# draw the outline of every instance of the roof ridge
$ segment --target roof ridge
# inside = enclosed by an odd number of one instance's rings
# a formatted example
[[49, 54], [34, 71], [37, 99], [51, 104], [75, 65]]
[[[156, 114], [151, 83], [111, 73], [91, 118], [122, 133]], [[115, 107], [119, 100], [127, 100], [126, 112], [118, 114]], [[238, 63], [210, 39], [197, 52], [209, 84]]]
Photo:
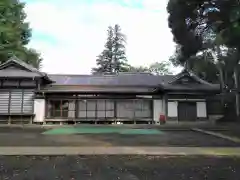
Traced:
[[199, 77], [191, 70], [189, 70], [185, 68], [180, 72], [180, 73], [175, 76], [173, 80], [168, 83], [171, 84], [181, 78], [187, 73], [189, 76], [193, 78], [197, 81], [203, 84], [211, 86], [215, 84], [210, 83]]
[[39, 72], [40, 72], [38, 69], [29, 64], [28, 64], [22, 60], [15, 56], [10, 57], [12, 58], [8, 58], [10, 59], [5, 63], [13, 61], [19, 64], [32, 71]]
[[29, 64], [15, 56], [13, 56], [11, 57], [4, 63], [0, 65], [0, 68], [1, 70], [4, 69], [5, 66], [8, 66], [8, 64], [13, 63], [15, 63], [22, 67], [31, 72], [36, 73], [42, 77], [48, 80], [49, 81], [51, 81], [48, 76], [49, 75], [44, 72], [41, 72], [41, 71], [34, 67], [30, 64]]
[[103, 77], [103, 75], [99, 75], [85, 74], [54, 74], [48, 73], [49, 76], [70, 76], [75, 77], [73, 76], [78, 77], [82, 76], [93, 77]]
[[173, 76], [175, 75], [156, 75], [149, 73], [134, 73], [129, 72], [129, 73], [113, 74], [69, 74], [53, 73], [48, 73], [48, 75], [57, 76], [83, 76], [98, 77], [116, 77], [120, 75], [135, 75], [144, 74], [158, 77], [159, 76], [159, 77], [168, 76]]

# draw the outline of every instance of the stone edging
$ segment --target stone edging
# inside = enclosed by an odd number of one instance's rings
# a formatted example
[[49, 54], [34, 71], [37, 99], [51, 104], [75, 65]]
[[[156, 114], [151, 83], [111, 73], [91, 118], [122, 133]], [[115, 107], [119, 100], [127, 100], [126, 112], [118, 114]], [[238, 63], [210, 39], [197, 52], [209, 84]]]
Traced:
[[162, 155], [167, 156], [165, 155], [174, 156], [214, 156], [240, 156], [240, 147], [235, 148], [215, 147], [0, 147], [0, 155]]
[[237, 143], [240, 143], [240, 139], [236, 137], [224, 135], [224, 134], [214, 132], [210, 131], [203, 130], [198, 128], [192, 128], [192, 130], [198, 132], [210, 135], [224, 139]]

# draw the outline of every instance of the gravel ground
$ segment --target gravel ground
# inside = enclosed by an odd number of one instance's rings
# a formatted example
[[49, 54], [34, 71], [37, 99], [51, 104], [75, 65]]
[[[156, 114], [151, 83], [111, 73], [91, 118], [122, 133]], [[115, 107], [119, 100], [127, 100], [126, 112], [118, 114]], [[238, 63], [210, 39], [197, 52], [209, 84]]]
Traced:
[[190, 147], [223, 147], [221, 146], [230, 147], [239, 147], [240, 145], [239, 143], [235, 143], [228, 140], [205, 134], [197, 132], [191, 131], [162, 131], [165, 132], [161, 135], [121, 135], [117, 134], [107, 135], [88, 135], [88, 138], [90, 138], [95, 140], [104, 141], [116, 146], [120, 145], [125, 146], [171, 146], [175, 147], [179, 146]]
[[188, 130], [189, 131], [179, 131], [181, 130], [173, 131], [161, 131], [164, 133], [157, 135], [133, 135], [111, 134], [87, 134], [65, 135], [42, 135], [41, 133], [46, 130], [42, 128], [0, 128], [0, 146], [106, 146], [104, 145], [111, 146], [171, 146], [202, 147], [223, 147], [221, 146], [230, 147], [239, 147], [240, 145], [231, 141], [205, 134]]
[[185, 157], [151, 156], [0, 156], [0, 180], [51, 180], [55, 179], [68, 180], [120, 180], [118, 179], [127, 180], [206, 180], [204, 179], [215, 180], [223, 179], [230, 180], [239, 180], [240, 174], [240, 159], [235, 158], [197, 157]]

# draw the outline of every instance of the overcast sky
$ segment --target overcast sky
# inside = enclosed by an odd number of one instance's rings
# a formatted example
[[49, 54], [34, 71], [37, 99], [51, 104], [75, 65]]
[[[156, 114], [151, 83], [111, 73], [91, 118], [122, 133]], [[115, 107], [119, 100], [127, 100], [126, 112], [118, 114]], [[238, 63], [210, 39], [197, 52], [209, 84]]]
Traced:
[[96, 56], [100, 54], [103, 49], [107, 34], [106, 32], [108, 25], [120, 24], [122, 31], [127, 37], [127, 42], [126, 51], [128, 60], [131, 65], [148, 65], [154, 62], [166, 61], [173, 54], [175, 45], [172, 39], [172, 35], [168, 27], [166, 7], [168, 0], [23, 0], [27, 3], [25, 10], [27, 14], [27, 18], [33, 31], [33, 36], [29, 46], [38, 50], [42, 54], [43, 60], [43, 71], [50, 73], [54, 73], [89, 74], [91, 70], [95, 65]]

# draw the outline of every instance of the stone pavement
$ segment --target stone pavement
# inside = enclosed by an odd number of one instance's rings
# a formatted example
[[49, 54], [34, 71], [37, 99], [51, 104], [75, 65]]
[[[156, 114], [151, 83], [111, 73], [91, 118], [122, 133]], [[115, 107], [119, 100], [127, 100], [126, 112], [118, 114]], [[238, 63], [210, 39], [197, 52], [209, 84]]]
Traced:
[[194, 128], [191, 130], [195, 131], [210, 135], [224, 139], [237, 143], [240, 143], [240, 138], [232, 136], [225, 135], [224, 133], [218, 133], [213, 131], [205, 130], [197, 128]]
[[118, 147], [65, 147], [51, 147], [0, 147], [0, 155], [174, 155], [172, 156], [193, 155], [216, 156], [240, 156], [240, 147], [231, 148], [223, 147], [213, 148], [215, 147], [126, 147], [122, 146]]

